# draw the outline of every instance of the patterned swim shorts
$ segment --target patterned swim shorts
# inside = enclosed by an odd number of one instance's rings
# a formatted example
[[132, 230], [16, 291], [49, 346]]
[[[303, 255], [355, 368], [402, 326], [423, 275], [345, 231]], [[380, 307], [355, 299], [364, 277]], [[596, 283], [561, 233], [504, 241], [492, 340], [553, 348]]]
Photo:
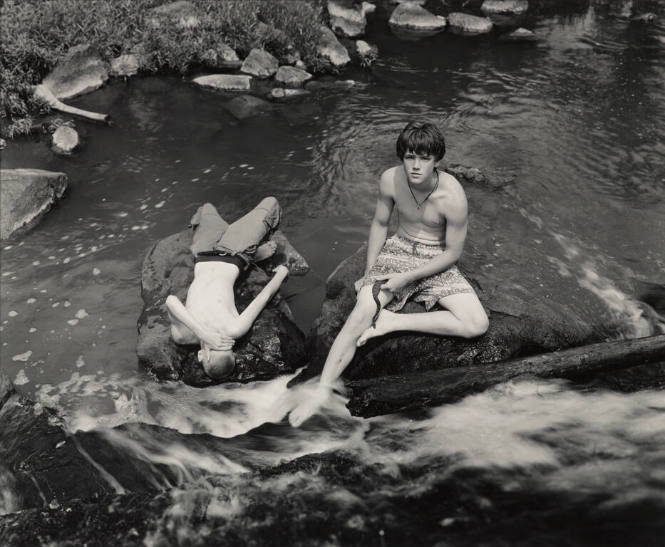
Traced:
[[[423, 265], [436, 256], [444, 252], [445, 248], [443, 243], [425, 244], [396, 234], [387, 239], [374, 265], [366, 276], [362, 278], [362, 286], [372, 285], [377, 277], [388, 274], [408, 272]], [[428, 311], [442, 298], [455, 294], [468, 293], [475, 293], [473, 288], [461, 273], [455, 264], [444, 271], [411, 283], [398, 292], [394, 293], [394, 297], [385, 308], [391, 311], [399, 311], [409, 299], [423, 303]]]

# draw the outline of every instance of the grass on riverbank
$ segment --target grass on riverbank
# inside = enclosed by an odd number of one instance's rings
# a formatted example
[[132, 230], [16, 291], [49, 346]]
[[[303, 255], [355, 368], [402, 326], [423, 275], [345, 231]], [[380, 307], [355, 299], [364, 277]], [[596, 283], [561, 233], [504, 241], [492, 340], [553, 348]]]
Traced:
[[292, 45], [301, 55], [308, 67], [320, 68], [320, 60], [316, 58], [317, 24], [323, 20], [323, 0], [191, 0], [201, 24], [194, 28], [183, 28], [167, 17], [159, 17], [162, 22], [158, 27], [150, 23], [154, 16], [150, 9], [169, 2], [163, 0], [5, 0], [0, 16], [0, 133], [9, 138], [30, 132], [33, 125], [32, 116], [44, 112], [49, 108], [32, 97], [31, 86], [40, 82], [71, 47], [88, 43], [97, 49], [107, 61], [124, 53], [141, 52], [145, 63], [142, 69], [151, 72], [175, 72], [184, 74], [201, 62], [203, 53], [224, 43], [235, 49], [242, 59], [253, 47], [264, 47], [279, 57]]

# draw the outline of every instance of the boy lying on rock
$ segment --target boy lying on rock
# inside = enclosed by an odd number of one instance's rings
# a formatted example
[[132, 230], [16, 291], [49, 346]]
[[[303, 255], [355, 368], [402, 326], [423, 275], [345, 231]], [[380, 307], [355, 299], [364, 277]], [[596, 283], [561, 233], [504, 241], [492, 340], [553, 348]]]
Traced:
[[241, 272], [249, 268], [254, 262], [268, 258], [275, 252], [276, 243], [268, 241], [262, 244], [276, 229], [281, 219], [281, 209], [275, 197], [267, 197], [242, 218], [230, 225], [223, 220], [213, 205], [206, 203], [198, 209], [191, 221], [194, 232], [191, 249], [195, 257], [194, 279], [189, 288], [185, 305], [174, 295], [167, 296], [166, 305], [171, 322], [171, 336], [176, 343], [185, 345], [200, 344], [198, 358], [207, 374], [212, 378], [219, 379], [232, 374], [235, 365], [234, 341], [247, 333], [258, 316], [278, 290], [288, 273], [288, 269], [282, 265], [275, 268], [273, 277], [241, 314], [235, 307], [234, 285]]

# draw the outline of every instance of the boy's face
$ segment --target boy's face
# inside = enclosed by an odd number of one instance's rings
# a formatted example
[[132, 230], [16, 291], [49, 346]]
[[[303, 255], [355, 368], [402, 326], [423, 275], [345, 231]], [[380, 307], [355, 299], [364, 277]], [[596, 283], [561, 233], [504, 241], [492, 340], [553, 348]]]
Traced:
[[422, 184], [426, 186], [433, 180], [433, 173], [439, 162], [435, 157], [429, 154], [420, 154], [410, 150], [405, 153], [402, 161], [406, 176], [410, 184], [417, 186]]

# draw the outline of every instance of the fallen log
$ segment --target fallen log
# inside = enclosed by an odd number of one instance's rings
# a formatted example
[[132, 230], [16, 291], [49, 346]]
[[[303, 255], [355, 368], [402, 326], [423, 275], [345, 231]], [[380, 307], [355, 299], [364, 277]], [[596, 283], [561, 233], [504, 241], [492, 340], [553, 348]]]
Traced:
[[385, 376], [348, 382], [347, 387], [351, 388], [351, 399], [347, 405], [353, 415], [367, 417], [455, 402], [471, 394], [481, 392], [493, 386], [521, 376], [533, 376], [541, 378], [588, 378], [598, 373], [665, 361], [665, 334], [638, 339], [620, 340], [584, 346], [550, 353], [487, 364], [426, 371], [415, 374]]
[[34, 87], [33, 92], [34, 96], [45, 101], [51, 108], [62, 112], [78, 116], [90, 120], [105, 123], [110, 123], [110, 116], [106, 114], [102, 114], [88, 111], [67, 105], [61, 102], [46, 85], [40, 84]]

